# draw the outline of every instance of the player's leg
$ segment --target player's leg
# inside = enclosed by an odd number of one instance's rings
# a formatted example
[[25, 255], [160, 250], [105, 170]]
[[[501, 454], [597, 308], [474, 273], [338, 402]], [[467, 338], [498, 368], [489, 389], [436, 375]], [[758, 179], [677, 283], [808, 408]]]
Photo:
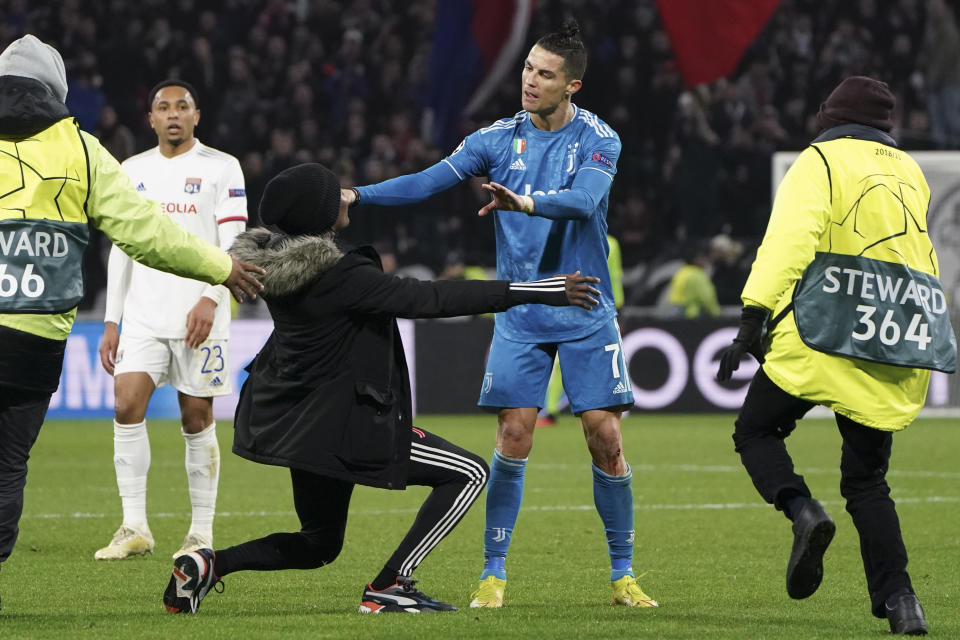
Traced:
[[216, 504], [220, 467], [220, 454], [213, 414], [212, 398], [197, 397], [178, 392], [178, 398], [181, 414], [181, 433], [185, 441], [185, 463], [191, 507], [191, 525], [181, 547], [173, 557], [201, 548], [213, 548], [213, 522]]
[[484, 536], [484, 565], [480, 586], [470, 607], [502, 607], [506, 575], [505, 559], [521, 504], [527, 456], [531, 450], [538, 408], [543, 400], [555, 353], [555, 346], [511, 342], [494, 333], [479, 402], [479, 406], [498, 411], [498, 425], [495, 450], [491, 464], [486, 499], [486, 522]]
[[835, 524], [819, 503], [813, 499], [803, 477], [795, 473], [793, 463], [784, 442], [795, 427], [796, 423], [813, 405], [788, 394], [771, 381], [761, 367], [754, 376], [735, 424], [734, 440], [735, 448], [760, 495], [793, 521], [793, 546], [787, 569], [786, 583], [788, 594], [794, 598], [806, 598], [817, 590], [822, 578], [822, 557], [833, 536]]
[[432, 490], [421, 507], [411, 528], [379, 574], [364, 590], [360, 611], [367, 613], [414, 611], [446, 611], [457, 610], [451, 605], [436, 601], [413, 587], [412, 574], [417, 567], [445, 536], [453, 530], [476, 500], [486, 483], [489, 470], [486, 463], [478, 456], [422, 429], [413, 428], [408, 479], [408, 485], [430, 486]]
[[610, 576], [614, 604], [643, 607], [657, 606], [656, 601], [646, 595], [636, 582], [632, 567], [634, 539], [634, 524], [632, 472], [624, 457], [620, 427], [621, 412], [633, 404], [631, 387], [622, 352], [620, 334], [615, 321], [611, 321], [584, 339], [558, 344], [558, 353], [572, 413], [579, 416], [588, 448], [591, 454], [594, 501], [605, 530], [611, 566]]
[[123, 514], [123, 521], [108, 545], [96, 551], [95, 558], [99, 560], [124, 558], [153, 552], [154, 541], [148, 525], [146, 509], [147, 478], [151, 457], [145, 414], [152, 393], [158, 385], [165, 383], [169, 360], [169, 352], [164, 342], [151, 338], [143, 338], [121, 333], [114, 379], [115, 408], [114, 427], [114, 465]]
[[859, 534], [862, 558], [873, 616], [888, 619], [894, 633], [926, 632], [926, 624], [922, 609], [915, 595], [907, 569], [908, 558], [894, 501], [890, 497], [890, 489], [886, 481], [893, 440], [892, 433], [864, 426], [838, 414], [836, 420], [843, 439], [841, 462], [841, 493], [846, 500], [846, 507]]
[[219, 550], [204, 548], [182, 555], [175, 560], [173, 572], [163, 597], [164, 606], [172, 613], [196, 613], [199, 603], [220, 580], [227, 575], [241, 570], [268, 571], [291, 569], [313, 569], [332, 563], [342, 549], [353, 484], [301, 470], [290, 469], [294, 503], [301, 526], [300, 532], [275, 533], [231, 547]]
[[227, 340], [207, 339], [198, 350], [187, 347], [183, 340], [171, 340], [170, 384], [177, 389], [181, 416], [181, 432], [185, 441], [185, 462], [192, 513], [191, 524], [180, 549], [174, 554], [175, 558], [194, 549], [213, 547], [213, 522], [216, 504], [220, 467], [220, 454], [213, 414], [213, 397], [230, 393]]

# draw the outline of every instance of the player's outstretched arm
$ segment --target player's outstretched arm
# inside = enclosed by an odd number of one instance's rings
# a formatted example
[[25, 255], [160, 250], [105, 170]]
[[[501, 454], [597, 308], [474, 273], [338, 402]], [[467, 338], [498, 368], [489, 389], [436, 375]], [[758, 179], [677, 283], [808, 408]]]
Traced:
[[600, 203], [610, 190], [611, 182], [610, 176], [600, 171], [581, 170], [578, 174], [569, 190], [534, 197], [529, 195], [519, 195], [498, 183], [492, 182], [480, 186], [491, 195], [493, 200], [478, 211], [479, 216], [487, 215], [495, 210], [516, 211], [535, 216], [558, 220], [573, 219], [583, 220], [592, 217]]
[[459, 171], [447, 158], [420, 172], [397, 177], [375, 184], [340, 190], [349, 204], [371, 204], [385, 206], [407, 205], [422, 201], [455, 185], [474, 174]]

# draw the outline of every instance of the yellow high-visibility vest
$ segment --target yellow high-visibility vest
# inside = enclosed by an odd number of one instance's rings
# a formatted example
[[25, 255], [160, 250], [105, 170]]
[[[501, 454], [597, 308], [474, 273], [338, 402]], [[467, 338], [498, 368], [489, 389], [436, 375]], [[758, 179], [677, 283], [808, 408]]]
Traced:
[[18, 139], [0, 139], [0, 313], [65, 313], [75, 309], [83, 295], [82, 260], [90, 236], [85, 208], [89, 190], [89, 160], [76, 120], [65, 118], [34, 135]]
[[[917, 271], [940, 277], [937, 257], [925, 228], [930, 189], [918, 165], [908, 154], [882, 141], [851, 136], [816, 141], [801, 153], [779, 187], [767, 231], [742, 294], [743, 303], [766, 307], [775, 318], [790, 306], [796, 284], [819, 252], [899, 263]], [[859, 423], [884, 430], [899, 430], [910, 424], [924, 404], [931, 372], [926, 369], [896, 366], [825, 353], [806, 346], [799, 336], [793, 313], [789, 311], [774, 328], [763, 368], [771, 380], [791, 395], [823, 405]], [[851, 330], [866, 336], [866, 327], [857, 327], [858, 317], [852, 317]], [[950, 339], [941, 335], [933, 339]]]

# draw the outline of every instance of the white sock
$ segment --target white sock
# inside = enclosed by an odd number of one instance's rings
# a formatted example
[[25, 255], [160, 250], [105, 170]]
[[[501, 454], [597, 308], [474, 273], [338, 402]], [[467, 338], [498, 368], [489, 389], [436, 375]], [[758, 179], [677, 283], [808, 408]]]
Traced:
[[150, 447], [145, 421], [130, 425], [119, 424], [114, 420], [114, 462], [118, 488], [123, 510], [123, 524], [142, 531], [148, 531], [146, 511], [146, 499], [147, 475], [151, 460]]
[[220, 453], [215, 428], [217, 423], [213, 422], [197, 434], [182, 433], [186, 443], [185, 467], [187, 472], [189, 491], [192, 509], [192, 518], [190, 532], [203, 536], [212, 541], [212, 530], [217, 494], [220, 466]]

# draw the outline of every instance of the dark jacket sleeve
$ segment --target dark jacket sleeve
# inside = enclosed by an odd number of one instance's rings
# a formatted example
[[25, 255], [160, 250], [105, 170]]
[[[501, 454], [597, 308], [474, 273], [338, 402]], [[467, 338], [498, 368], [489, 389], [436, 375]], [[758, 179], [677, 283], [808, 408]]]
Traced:
[[406, 318], [427, 318], [460, 316], [504, 311], [519, 301], [511, 300], [508, 281], [455, 280], [423, 281], [384, 274], [369, 259], [347, 254], [337, 269], [328, 273], [327, 277], [337, 277], [338, 306], [346, 310], [360, 313], [383, 314]]

